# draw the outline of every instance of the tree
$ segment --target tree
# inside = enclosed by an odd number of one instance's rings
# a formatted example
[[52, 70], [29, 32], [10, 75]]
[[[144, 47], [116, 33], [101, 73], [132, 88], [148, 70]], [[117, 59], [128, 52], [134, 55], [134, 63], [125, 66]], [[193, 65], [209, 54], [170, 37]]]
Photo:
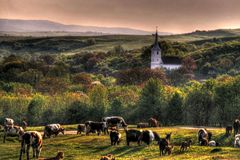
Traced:
[[239, 118], [240, 112], [239, 110], [240, 106], [240, 91], [239, 93], [240, 87], [240, 76], [239, 76], [234, 79], [230, 80], [229, 79], [221, 82], [221, 83], [216, 86], [215, 91], [215, 98], [216, 104], [218, 108], [218, 122], [219, 122], [221, 126], [231, 124], [234, 119]]
[[168, 105], [167, 110], [166, 108], [167, 112], [166, 119], [168, 120], [168, 124], [172, 124], [176, 125], [177, 124], [181, 124], [183, 119], [183, 100], [181, 96], [177, 91], [172, 97], [169, 102]]
[[82, 123], [88, 120], [89, 116], [89, 111], [90, 113], [89, 106], [89, 105], [80, 101], [77, 101], [73, 102], [67, 110], [66, 116], [68, 124], [69, 123], [78, 123], [82, 122]]
[[93, 118], [94, 116], [95, 120], [100, 120], [104, 115], [107, 109], [108, 104], [107, 95], [108, 95], [107, 90], [103, 85], [96, 85], [90, 90], [89, 94], [91, 107], [92, 108], [92, 112], [91, 113]]
[[28, 106], [27, 113], [27, 117], [29, 124], [34, 125], [39, 125], [43, 123], [42, 118], [41, 118], [45, 108], [45, 100], [43, 96], [38, 95], [34, 97], [31, 101]]
[[182, 67], [181, 67], [184, 73], [188, 74], [192, 74], [197, 67], [195, 62], [193, 58], [189, 57], [187, 57], [183, 59], [182, 62]]
[[157, 79], [163, 81], [161, 82], [166, 82], [166, 79], [164, 71], [161, 69], [153, 69], [155, 70], [148, 68], [133, 68], [135, 69], [130, 69], [122, 71], [119, 72], [117, 76], [117, 82], [118, 84], [127, 85], [137, 85], [142, 84], [149, 80], [151, 78]]
[[140, 97], [139, 108], [139, 120], [141, 117], [141, 120], [145, 120], [145, 121], [152, 117], [154, 117], [160, 120], [163, 120], [162, 115], [162, 110], [165, 105], [164, 94], [164, 89], [160, 81], [156, 79], [150, 79], [145, 85], [143, 89]]
[[188, 94], [186, 99], [185, 106], [185, 110], [187, 117], [187, 123], [200, 126], [203, 125], [209, 125], [210, 123], [210, 118], [212, 118], [212, 113], [214, 105], [213, 95], [212, 92], [204, 88], [197, 88], [199, 89], [195, 89]]

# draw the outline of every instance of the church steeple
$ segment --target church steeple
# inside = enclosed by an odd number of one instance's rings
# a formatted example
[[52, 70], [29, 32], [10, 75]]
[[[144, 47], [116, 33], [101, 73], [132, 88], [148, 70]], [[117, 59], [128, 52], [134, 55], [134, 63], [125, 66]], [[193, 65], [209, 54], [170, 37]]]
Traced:
[[161, 49], [158, 43], [158, 30], [156, 26], [156, 28], [155, 39], [152, 50], [151, 51], [151, 69], [160, 68], [161, 68], [161, 67], [163, 64], [163, 62], [161, 58]]
[[158, 42], [158, 27], [156, 26], [155, 40], [153, 48], [161, 50], [160, 49]]

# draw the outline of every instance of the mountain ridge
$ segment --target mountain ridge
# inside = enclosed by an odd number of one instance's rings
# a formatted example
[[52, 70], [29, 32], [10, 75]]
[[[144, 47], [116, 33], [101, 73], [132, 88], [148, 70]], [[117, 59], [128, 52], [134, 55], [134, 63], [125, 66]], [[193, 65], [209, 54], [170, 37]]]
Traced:
[[[48, 20], [31, 20], [11, 19], [0, 19], [0, 31], [3, 32], [54, 32], [67, 32], [71, 33], [72, 32], [77, 33], [75, 32], [84, 33], [89, 32], [99, 34], [114, 34], [135, 35], [149, 35], [152, 33], [150, 32], [138, 29], [129, 28], [121, 27], [109, 27], [89, 26], [77, 25], [71, 24], [69, 25], [56, 22]], [[159, 32], [160, 35], [167, 35], [171, 33]]]

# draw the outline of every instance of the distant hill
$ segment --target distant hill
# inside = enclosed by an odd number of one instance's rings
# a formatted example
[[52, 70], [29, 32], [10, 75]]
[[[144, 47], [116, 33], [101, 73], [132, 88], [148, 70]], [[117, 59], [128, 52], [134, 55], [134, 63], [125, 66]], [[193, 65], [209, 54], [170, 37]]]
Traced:
[[240, 29], [219, 29], [215, 30], [211, 30], [207, 31], [203, 30], [204, 31], [200, 30], [196, 30], [195, 32], [188, 33], [185, 35], [200, 36], [206, 36], [221, 37], [226, 37], [240, 35]]
[[[67, 25], [51, 21], [45, 20], [28, 20], [8, 19], [0, 19], [0, 32], [7, 32], [7, 34], [22, 35], [18, 32], [35, 35], [34, 33], [42, 33], [46, 35], [47, 33], [45, 32], [49, 32], [49, 34], [54, 36], [58, 35], [58, 34], [67, 36], [68, 35], [73, 35], [77, 34], [78, 36], [81, 35], [92, 35], [113, 34], [134, 35], [147, 35], [151, 34], [150, 32], [136, 29], [129, 28], [109, 27], [84, 26], [78, 25]], [[170, 33], [160, 33], [162, 32], [158, 33], [161, 35], [165, 35]]]

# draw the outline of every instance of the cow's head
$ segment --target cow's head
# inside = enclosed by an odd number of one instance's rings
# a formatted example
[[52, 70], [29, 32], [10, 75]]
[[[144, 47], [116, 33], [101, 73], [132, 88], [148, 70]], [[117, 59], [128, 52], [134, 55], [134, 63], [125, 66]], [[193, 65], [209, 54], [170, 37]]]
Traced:
[[64, 133], [65, 129], [61, 127], [59, 130], [59, 132], [61, 132], [64, 136]]

